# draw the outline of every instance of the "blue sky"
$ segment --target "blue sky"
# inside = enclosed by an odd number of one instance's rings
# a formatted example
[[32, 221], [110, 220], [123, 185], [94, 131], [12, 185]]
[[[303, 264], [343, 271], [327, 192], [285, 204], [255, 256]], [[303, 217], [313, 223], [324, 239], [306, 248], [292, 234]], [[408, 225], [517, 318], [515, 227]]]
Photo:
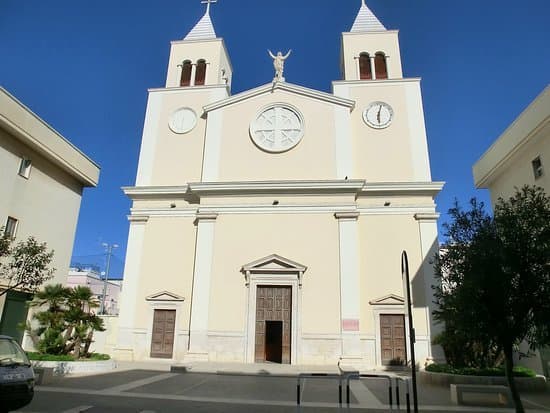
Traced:
[[[199, 0], [98, 0], [90, 1], [60, 0], [0, 0], [0, 84], [17, 97], [102, 167], [99, 188], [85, 190], [73, 255], [93, 255], [102, 253], [101, 242], [119, 243], [118, 257], [123, 258], [127, 240], [129, 203], [119, 187], [134, 185], [148, 88], [162, 87], [165, 81], [170, 41], [183, 38], [205, 11]], [[388, 29], [400, 29], [400, 42], [405, 77], [421, 77], [433, 179], [447, 181], [446, 187], [437, 199], [438, 210], [445, 214], [455, 197], [465, 204], [472, 195], [488, 200], [487, 192], [474, 190], [471, 168], [475, 161], [550, 81], [550, 0], [472, 0], [452, 1], [430, 0], [366, 0], [369, 6]], [[240, 0], [220, 0], [212, 8], [212, 19], [218, 35], [224, 38], [234, 67], [233, 94], [267, 83], [272, 79], [272, 64], [265, 49], [295, 51], [285, 65], [286, 81], [329, 92], [332, 80], [339, 79], [340, 33], [350, 29], [360, 5], [360, 0], [280, 0], [276, 1]]]

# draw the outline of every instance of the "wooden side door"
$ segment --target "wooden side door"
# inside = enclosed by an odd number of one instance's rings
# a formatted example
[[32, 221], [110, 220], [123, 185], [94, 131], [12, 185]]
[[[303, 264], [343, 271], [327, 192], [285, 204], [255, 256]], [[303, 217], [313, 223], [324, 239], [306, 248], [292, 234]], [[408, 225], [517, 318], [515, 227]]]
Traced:
[[266, 361], [266, 321], [282, 321], [282, 335], [281, 362], [284, 364], [290, 364], [291, 360], [291, 329], [292, 305], [291, 301], [292, 287], [280, 286], [258, 286], [257, 291], [256, 305], [255, 342], [255, 362], [261, 363]]
[[383, 365], [393, 365], [406, 364], [406, 352], [405, 329], [404, 315], [394, 314], [392, 315], [380, 315], [381, 341], [381, 355]]
[[151, 358], [172, 358], [175, 330], [176, 310], [154, 310], [154, 316], [152, 333], [151, 354]]

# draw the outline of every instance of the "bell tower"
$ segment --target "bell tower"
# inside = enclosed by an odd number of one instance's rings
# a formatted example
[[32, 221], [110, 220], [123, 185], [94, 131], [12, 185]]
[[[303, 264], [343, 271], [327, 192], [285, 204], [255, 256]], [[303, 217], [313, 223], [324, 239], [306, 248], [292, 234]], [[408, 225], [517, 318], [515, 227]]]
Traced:
[[211, 4], [218, 0], [205, 0], [201, 2], [207, 5], [205, 14], [186, 36], [183, 40], [172, 41], [166, 83], [166, 88], [181, 87], [210, 86], [226, 85], [230, 88], [232, 77], [232, 66], [223, 39], [217, 37], [210, 17]]
[[398, 36], [398, 30], [387, 30], [366, 4], [364, 0], [362, 0], [362, 4], [351, 30], [342, 34], [342, 74], [343, 80], [374, 80], [399, 79], [403, 78]]

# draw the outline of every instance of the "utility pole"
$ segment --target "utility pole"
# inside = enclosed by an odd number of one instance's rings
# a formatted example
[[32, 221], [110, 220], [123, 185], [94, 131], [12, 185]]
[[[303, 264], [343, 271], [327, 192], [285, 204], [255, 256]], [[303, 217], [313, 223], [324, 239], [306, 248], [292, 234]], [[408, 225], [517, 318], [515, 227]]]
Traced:
[[413, 325], [413, 317], [411, 305], [410, 278], [407, 252], [403, 250], [401, 260], [402, 280], [404, 285], [405, 303], [405, 312], [408, 317], [411, 358], [412, 376], [413, 400], [414, 413], [418, 413], [418, 401], [417, 386], [416, 369], [415, 350], [414, 346], [415, 342], [415, 331]]
[[118, 244], [111, 244], [103, 243], [102, 245], [105, 249], [107, 254], [105, 275], [103, 282], [103, 289], [101, 301], [100, 306], [100, 314], [105, 314], [105, 301], [106, 297], [108, 280], [110, 268], [110, 264], [111, 258], [113, 251], [113, 249], [118, 248]]

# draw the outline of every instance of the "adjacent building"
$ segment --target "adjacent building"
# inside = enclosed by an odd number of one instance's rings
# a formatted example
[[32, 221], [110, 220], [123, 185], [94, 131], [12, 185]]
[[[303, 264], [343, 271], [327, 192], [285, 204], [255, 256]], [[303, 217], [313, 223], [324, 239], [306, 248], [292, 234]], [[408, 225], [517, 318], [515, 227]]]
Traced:
[[284, 54], [274, 55], [275, 78], [253, 89], [231, 95], [233, 70], [224, 40], [215, 34], [208, 1], [206, 14], [183, 40], [172, 41], [166, 84], [163, 88], [150, 89], [135, 186], [123, 188], [132, 203], [116, 357], [123, 359], [143, 360], [163, 358], [181, 362], [198, 360], [306, 364], [338, 363], [368, 368], [407, 363], [410, 356], [401, 271], [401, 251], [409, 252], [417, 360], [421, 366], [440, 355], [430, 342], [437, 328], [432, 321], [433, 256], [438, 250], [436, 210], [434, 200], [444, 183], [432, 182], [419, 78], [403, 78], [397, 30], [388, 30], [363, 2], [350, 32], [343, 33], [341, 56], [342, 79], [332, 82], [332, 94], [285, 82]]
[[89, 287], [100, 305], [98, 312], [105, 315], [118, 315], [119, 311], [119, 297], [122, 287], [122, 280], [116, 279], [105, 279], [105, 274], [90, 268], [71, 267], [67, 279], [67, 287], [73, 288], [78, 286]]
[[[550, 195], [550, 84], [543, 91], [517, 118], [481, 157], [473, 167], [474, 182], [476, 187], [489, 190], [493, 206], [499, 198], [507, 198], [514, 194], [515, 188], [519, 188], [525, 185], [535, 185], [544, 188], [546, 193]], [[550, 377], [550, 349], [544, 349], [535, 358], [521, 360], [523, 364], [527, 364]]]
[[[34, 236], [38, 241], [47, 243], [49, 249], [53, 249], [55, 253], [51, 266], [56, 269], [52, 283], [66, 283], [83, 189], [87, 187], [94, 187], [98, 184], [99, 167], [61, 135], [4, 89], [0, 87], [0, 188], [2, 195], [0, 199], [0, 225], [17, 241], [25, 240], [28, 236]], [[16, 326], [26, 319], [27, 309], [24, 302], [31, 297], [23, 291], [11, 291], [0, 297], [0, 334], [10, 335], [21, 339], [22, 333]], [[0, 292], [2, 289], [2, 282], [0, 278]]]

